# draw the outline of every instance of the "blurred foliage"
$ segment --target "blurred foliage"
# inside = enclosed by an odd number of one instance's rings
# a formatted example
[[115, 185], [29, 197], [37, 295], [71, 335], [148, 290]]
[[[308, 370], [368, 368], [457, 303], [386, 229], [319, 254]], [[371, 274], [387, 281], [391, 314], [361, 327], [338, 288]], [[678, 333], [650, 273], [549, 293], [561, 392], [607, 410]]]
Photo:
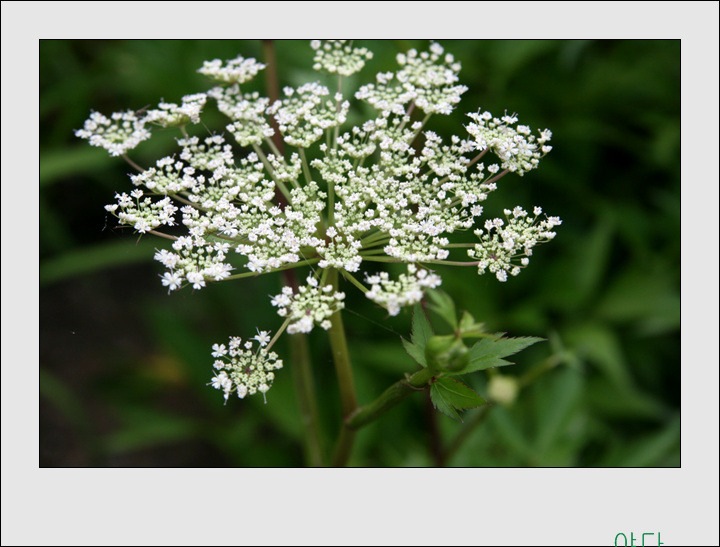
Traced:
[[[564, 220], [553, 243], [539, 249], [527, 271], [503, 284], [465, 268], [440, 267], [444, 290], [492, 331], [547, 338], [513, 358], [517, 365], [465, 377], [484, 398], [492, 375], [510, 378], [518, 390], [516, 400], [466, 412], [463, 425], [433, 412], [425, 394], [418, 393], [360, 432], [350, 464], [360, 466], [680, 466], [680, 291], [680, 41], [460, 41], [443, 43], [463, 65], [461, 80], [470, 89], [452, 117], [435, 116], [427, 126], [442, 135], [462, 134], [463, 113], [482, 108], [495, 113], [518, 112], [522, 124], [552, 129], [554, 149], [537, 170], [523, 177], [507, 176], [487, 202], [486, 214], [493, 215], [508, 206], [538, 206]], [[162, 268], [152, 261], [153, 248], [164, 244], [117, 229], [102, 207], [113, 200], [114, 192], [129, 189], [128, 165], [73, 137], [92, 109], [107, 113], [170, 101], [210, 87], [195, 71], [207, 58], [262, 57], [260, 42], [188, 41], [41, 41], [40, 51], [41, 466], [298, 466], [302, 464], [302, 429], [290, 370], [279, 375], [265, 405], [259, 397], [222, 404], [221, 394], [205, 386], [211, 376], [210, 345], [231, 335], [250, 336], [256, 327], [276, 329], [279, 322], [266, 298], [283, 283], [277, 274], [167, 296], [157, 277]], [[410, 333], [410, 312], [391, 319], [350, 287], [345, 317], [360, 402], [368, 402], [416, 366], [399, 341]], [[324, 433], [332, 439], [339, 425], [339, 397], [325, 333], [313, 331], [310, 342]], [[296, 85], [319, 76], [310, 69], [312, 54], [306, 43], [283, 41], [276, 43], [281, 85]], [[352, 90], [381, 70], [393, 70], [395, 53], [426, 44], [418, 41], [366, 42], [376, 57], [344, 87]], [[174, 132], [159, 132], [131, 156], [145, 166], [173, 149]], [[208, 111], [207, 126], [220, 129], [223, 120]], [[262, 74], [252, 85], [263, 91]], [[287, 360], [287, 346], [278, 347]]]

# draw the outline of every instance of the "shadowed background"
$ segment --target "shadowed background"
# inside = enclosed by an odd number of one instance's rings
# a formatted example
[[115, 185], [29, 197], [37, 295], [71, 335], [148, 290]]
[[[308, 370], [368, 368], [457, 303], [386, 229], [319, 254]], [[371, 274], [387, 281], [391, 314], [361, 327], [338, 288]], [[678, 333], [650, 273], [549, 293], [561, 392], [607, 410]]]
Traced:
[[[520, 123], [553, 130], [553, 150], [536, 170], [522, 177], [507, 175], [484, 205], [488, 217], [519, 204], [527, 210], [536, 205], [564, 220], [554, 242], [537, 248], [527, 270], [502, 285], [489, 275], [478, 277], [473, 268], [438, 267], [446, 291], [492, 330], [548, 338], [511, 359], [517, 364], [498, 373], [530, 380], [510, 406], [495, 404], [481, 420], [479, 409], [466, 412], [464, 425], [432, 412], [420, 392], [359, 433], [351, 464], [363, 466], [679, 466], [680, 352], [680, 41], [450, 41], [441, 43], [462, 63], [461, 82], [470, 88], [451, 117], [434, 116], [426, 127], [444, 136], [463, 135], [464, 113], [486, 108], [495, 114], [518, 112]], [[161, 99], [177, 103], [183, 95], [208, 89], [211, 85], [195, 71], [205, 59], [263, 56], [259, 41], [41, 41], [40, 276], [41, 466], [302, 466], [301, 426], [283, 339], [277, 349], [286, 362], [264, 404], [259, 396], [222, 405], [222, 394], [206, 386], [212, 376], [210, 346], [232, 335], [253, 336], [256, 327], [275, 330], [281, 324], [266, 295], [279, 293], [280, 274], [210, 285], [198, 293], [186, 288], [169, 296], [158, 278], [164, 268], [151, 257], [164, 242], [119, 229], [102, 207], [114, 201], [114, 193], [131, 189], [128, 164], [72, 136], [93, 109], [105, 113], [156, 105]], [[411, 328], [408, 313], [391, 318], [349, 286], [345, 318], [360, 403], [367, 402], [416, 366], [399, 343]], [[325, 333], [316, 329], [310, 339], [317, 389], [327, 438], [335, 436], [340, 405]], [[325, 77], [311, 70], [312, 52], [307, 42], [276, 42], [280, 85], [295, 85]], [[376, 71], [395, 70], [394, 55], [411, 47], [426, 49], [425, 41], [358, 41], [376, 53], [374, 59], [342, 86], [347, 91], [373, 79]], [[173, 131], [158, 131], [129, 155], [143, 166], [176, 151]], [[225, 120], [209, 106], [203, 120], [210, 129], [221, 131]], [[482, 395], [487, 395], [487, 373], [466, 377]], [[263, 72], [247, 87], [264, 91]]]

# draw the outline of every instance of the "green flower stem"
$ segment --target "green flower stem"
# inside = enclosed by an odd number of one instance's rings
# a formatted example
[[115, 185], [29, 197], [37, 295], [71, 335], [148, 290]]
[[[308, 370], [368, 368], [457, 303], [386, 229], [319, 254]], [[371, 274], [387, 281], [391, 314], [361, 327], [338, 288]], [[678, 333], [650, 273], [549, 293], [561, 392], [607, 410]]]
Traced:
[[369, 289], [362, 284], [362, 283], [349, 273], [343, 270], [341, 273], [342, 273], [343, 277], [354, 285], [360, 290], [364, 293], [368, 292]]
[[305, 152], [304, 148], [300, 147], [298, 148], [302, 163], [302, 168], [307, 185], [312, 181], [310, 173], [309, 166], [307, 161]]
[[124, 153], [121, 157], [130, 165], [139, 172], [144, 172], [145, 170], [132, 160], [125, 154]]
[[377, 242], [387, 239], [387, 240], [391, 239], [389, 235], [383, 232], [375, 232], [360, 240], [363, 246], [379, 244]]
[[420, 390], [424, 389], [433, 376], [432, 372], [428, 368], [424, 368], [405, 379], [399, 381], [391, 386], [376, 399], [372, 402], [357, 409], [346, 421], [346, 427], [352, 430], [356, 430], [375, 420], [381, 415], [412, 394]]
[[306, 461], [310, 467], [320, 467], [324, 466], [322, 435], [319, 426], [319, 413], [312, 374], [312, 370], [307, 339], [307, 334], [297, 333], [289, 337], [292, 360], [292, 371], [294, 379], [302, 423], [305, 429], [304, 442], [305, 455]]
[[494, 182], [498, 180], [507, 174], [510, 170], [506, 169], [494, 177], [484, 182], [483, 184], [489, 184]]
[[283, 323], [267, 346], [266, 345], [265, 351], [270, 351], [270, 350], [276, 342], [280, 336], [285, 330], [289, 324], [292, 318], [287, 318]]
[[334, 212], [335, 200], [334, 181], [328, 181], [328, 224], [333, 227], [334, 223]]
[[153, 230], [148, 230], [148, 233], [155, 235], [159, 237], [171, 240], [176, 240], [179, 238], [178, 237], [167, 234]]
[[470, 167], [478, 161], [486, 154], [489, 149], [487, 147], [483, 150], [472, 159], [466, 166], [466, 169]]
[[255, 277], [259, 275], [287, 270], [306, 265], [314, 264], [319, 262], [320, 258], [314, 258], [295, 263], [279, 268], [265, 272], [244, 272], [246, 273], [232, 275], [224, 279], [226, 280], [237, 279], [251, 277]]
[[[339, 311], [330, 317], [331, 326], [328, 332], [334, 362], [339, 384], [341, 399], [343, 422], [355, 411], [357, 407], [357, 401], [348, 347], [341, 312]], [[344, 466], [349, 458], [354, 440], [354, 432], [347, 429], [343, 423], [337, 442], [333, 458], [333, 466], [339, 467]], [[328, 281], [337, 291], [338, 283], [338, 270], [332, 267], [328, 273]]]
[[266, 137], [265, 140], [272, 152], [279, 160], [285, 162], [284, 157], [272, 139]]
[[390, 257], [378, 256], [368, 256], [361, 252], [360, 255], [365, 261], [381, 262], [392, 263], [399, 263], [403, 262], [402, 260]]
[[458, 266], [478, 266], [479, 261], [469, 262], [458, 261], [438, 260], [426, 260], [425, 263], [441, 265]]
[[275, 176], [275, 172], [261, 148], [257, 144], [252, 144], [253, 148], [256, 153], [265, 167], [268, 171], [271, 176], [277, 187], [289, 203], [291, 199], [290, 193], [284, 183], [283, 183]]
[[176, 193], [168, 193], [167, 195], [173, 199], [197, 209], [202, 211], [207, 212], [208, 210], [199, 205], [188, 200]]
[[[339, 132], [339, 125], [336, 125], [333, 130], [333, 135], [332, 148], [337, 151], [337, 143]], [[343, 79], [342, 75], [338, 74], [338, 93], [342, 96], [342, 83]], [[342, 102], [342, 97], [336, 102], [336, 113], [340, 111]]]
[[[478, 161], [487, 153], [488, 149], [489, 148], [485, 148], [485, 149], [475, 156], [465, 167], [465, 169], [468, 169]], [[451, 177], [448, 175], [439, 181], [439, 184], [441, 184], [448, 181]]]
[[[414, 110], [415, 104], [414, 100], [412, 101], [411, 101], [409, 106], [405, 114], [408, 118], [409, 118], [413, 110]], [[402, 131], [404, 128], [406, 124], [406, 120], [403, 120], [398, 129], [398, 131]]]

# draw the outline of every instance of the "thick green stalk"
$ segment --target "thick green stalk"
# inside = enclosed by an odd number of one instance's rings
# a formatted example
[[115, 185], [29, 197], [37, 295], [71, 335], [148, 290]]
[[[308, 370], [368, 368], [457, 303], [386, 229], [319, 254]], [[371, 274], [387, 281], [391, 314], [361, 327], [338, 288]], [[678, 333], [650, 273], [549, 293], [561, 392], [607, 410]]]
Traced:
[[[357, 409], [357, 396], [355, 390], [351, 364], [341, 312], [337, 311], [330, 319], [332, 325], [328, 331], [333, 359], [335, 366], [340, 390], [343, 422], [333, 457], [333, 466], [344, 466], [349, 458], [354, 440], [354, 432], [345, 427], [344, 422]], [[328, 270], [327, 282], [337, 289], [338, 285], [338, 271], [333, 268]]]
[[307, 339], [307, 335], [298, 333], [289, 337], [293, 359], [292, 368], [301, 417], [305, 432], [304, 440], [306, 461], [310, 467], [320, 467], [324, 465], [322, 436], [319, 426], [319, 414], [315, 391]]
[[357, 409], [346, 421], [346, 426], [352, 430], [356, 430], [375, 420], [381, 415], [415, 392], [424, 388], [432, 378], [432, 373], [426, 368], [424, 368], [405, 379], [399, 381], [392, 385], [376, 399], [372, 402]]

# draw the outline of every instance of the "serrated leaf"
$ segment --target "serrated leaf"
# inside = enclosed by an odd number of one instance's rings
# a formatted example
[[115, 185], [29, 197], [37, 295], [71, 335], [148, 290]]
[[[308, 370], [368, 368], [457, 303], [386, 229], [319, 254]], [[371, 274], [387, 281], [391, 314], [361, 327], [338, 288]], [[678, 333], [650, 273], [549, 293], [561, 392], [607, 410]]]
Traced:
[[432, 301], [431, 306], [432, 310], [436, 313], [455, 331], [458, 327], [457, 315], [455, 305], [450, 296], [443, 292], [438, 290], [433, 290], [429, 292], [430, 300]]
[[424, 349], [403, 338], [402, 343], [405, 349], [410, 356], [422, 366], [426, 368], [426, 361]]
[[470, 356], [468, 366], [464, 369], [455, 374], [465, 374], [485, 369], [513, 364], [503, 358], [519, 352], [533, 344], [544, 340], [543, 338], [535, 337], [526, 337], [508, 338], [503, 337], [494, 339], [488, 338], [482, 339], [473, 346], [470, 350]]
[[414, 307], [413, 316], [413, 325], [411, 339], [413, 344], [421, 346], [423, 349], [428, 339], [434, 335], [430, 324], [420, 304], [416, 304]]
[[426, 367], [425, 348], [428, 340], [434, 335], [430, 324], [420, 304], [416, 304], [414, 308], [412, 326], [411, 341], [402, 339], [403, 345], [410, 356], [418, 362], [421, 366]]
[[485, 332], [483, 323], [476, 323], [472, 315], [468, 312], [464, 311], [460, 321], [458, 329], [462, 338], [475, 338], [488, 336]]
[[457, 411], [473, 408], [487, 404], [487, 402], [469, 387], [460, 381], [449, 378], [441, 378], [432, 384], [430, 391], [431, 400], [436, 409], [452, 418], [462, 422], [461, 418]]

